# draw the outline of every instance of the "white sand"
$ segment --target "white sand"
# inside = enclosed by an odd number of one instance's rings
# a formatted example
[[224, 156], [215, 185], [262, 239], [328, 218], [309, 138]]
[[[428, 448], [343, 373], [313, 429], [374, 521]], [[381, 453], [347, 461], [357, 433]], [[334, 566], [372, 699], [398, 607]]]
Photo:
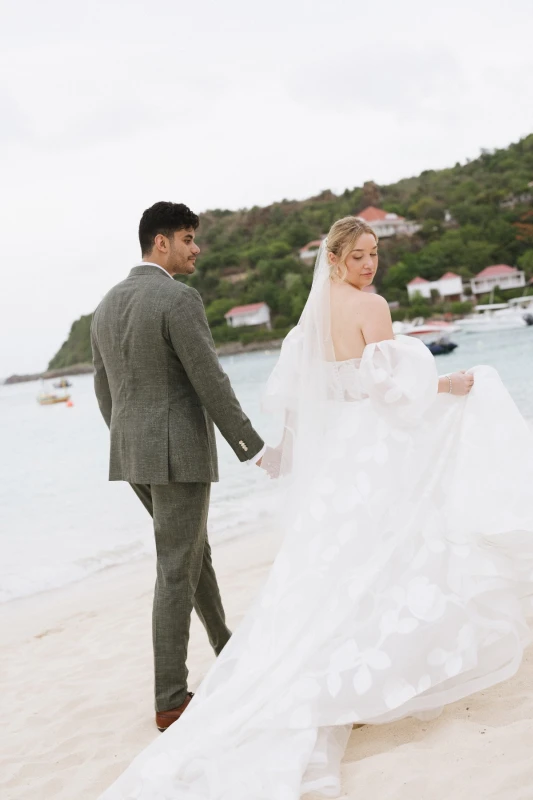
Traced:
[[[151, 558], [133, 565], [108, 570], [79, 584], [0, 607], [1, 642], [0, 789], [1, 800], [95, 800], [140, 750], [159, 734], [154, 726], [152, 700], [151, 608], [154, 572]], [[531, 650], [517, 676], [508, 682], [447, 708], [440, 718], [428, 724], [413, 720], [354, 730], [344, 762], [345, 797], [378, 800], [533, 800], [533, 659]], [[234, 628], [263, 581], [278, 544], [272, 537], [249, 537], [216, 547], [213, 552], [230, 625]], [[189, 655], [190, 685], [193, 690], [214, 659], [201, 626], [194, 618]]]

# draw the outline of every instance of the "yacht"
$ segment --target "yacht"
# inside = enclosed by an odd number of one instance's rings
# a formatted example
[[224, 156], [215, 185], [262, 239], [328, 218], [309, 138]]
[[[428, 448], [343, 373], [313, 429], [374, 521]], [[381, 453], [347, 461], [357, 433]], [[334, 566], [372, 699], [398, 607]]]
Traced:
[[513, 329], [533, 326], [533, 296], [514, 298], [507, 303], [480, 304], [475, 307], [473, 314], [455, 322], [459, 329], [465, 332], [472, 332]]

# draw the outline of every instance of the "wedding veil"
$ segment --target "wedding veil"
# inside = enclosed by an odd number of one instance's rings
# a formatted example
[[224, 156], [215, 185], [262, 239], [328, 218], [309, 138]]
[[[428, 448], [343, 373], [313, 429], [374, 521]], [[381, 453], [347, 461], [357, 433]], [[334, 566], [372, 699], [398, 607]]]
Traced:
[[279, 360], [268, 381], [262, 400], [262, 408], [267, 413], [283, 413], [284, 436], [277, 448], [268, 448], [262, 464], [272, 477], [289, 476], [290, 481], [308, 485], [321, 457], [323, 442], [332, 408], [331, 400], [342, 399], [343, 392], [335, 365], [335, 355], [331, 332], [330, 289], [331, 283], [328, 256], [327, 239], [324, 239], [317, 254], [311, 291], [297, 326], [288, 335], [283, 343]]

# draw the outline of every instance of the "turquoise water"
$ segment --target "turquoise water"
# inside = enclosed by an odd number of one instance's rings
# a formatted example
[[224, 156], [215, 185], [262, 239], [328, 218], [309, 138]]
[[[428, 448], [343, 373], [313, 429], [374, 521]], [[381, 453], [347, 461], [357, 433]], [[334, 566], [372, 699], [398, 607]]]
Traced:
[[495, 367], [522, 413], [528, 419], [533, 421], [533, 326], [512, 330], [477, 333], [457, 333], [450, 335], [450, 339], [460, 345], [453, 353], [436, 357], [439, 373], [442, 374], [480, 364], [487, 364]]
[[[42, 407], [35, 402], [40, 383], [0, 386], [0, 441], [1, 445], [0, 520], [0, 602], [76, 581], [104, 567], [126, 562], [153, 551], [151, 520], [127, 484], [107, 482], [108, 431], [100, 416], [93, 391], [92, 375], [72, 378], [72, 409], [62, 405]], [[227, 444], [219, 437], [221, 481], [213, 487], [209, 534], [214, 541], [239, 535], [248, 535], [266, 527], [272, 519], [272, 484], [259, 468], [241, 464]], [[440, 374], [485, 363], [496, 367], [522, 413], [533, 422], [533, 327], [515, 330], [477, 334], [453, 334], [460, 346], [453, 354], [436, 357]], [[260, 414], [260, 392], [279, 355], [275, 352], [260, 352], [221, 359], [241, 402], [260, 433], [269, 443], [277, 443], [279, 433], [276, 422]]]

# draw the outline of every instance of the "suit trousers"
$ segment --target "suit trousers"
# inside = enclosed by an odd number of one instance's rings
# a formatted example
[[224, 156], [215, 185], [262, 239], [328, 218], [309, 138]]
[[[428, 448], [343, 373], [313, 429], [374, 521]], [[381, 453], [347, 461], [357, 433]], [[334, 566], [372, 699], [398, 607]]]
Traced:
[[157, 559], [157, 576], [154, 596], [152, 624], [155, 678], [155, 711], [169, 710], [181, 706], [187, 695], [187, 682], [188, 672], [186, 664], [192, 608], [196, 611], [205, 628], [211, 645], [218, 656], [231, 635], [227, 627], [219, 589], [211, 558], [211, 550], [207, 535], [207, 520], [211, 485], [207, 483], [132, 484], [133, 489], [153, 518]]

